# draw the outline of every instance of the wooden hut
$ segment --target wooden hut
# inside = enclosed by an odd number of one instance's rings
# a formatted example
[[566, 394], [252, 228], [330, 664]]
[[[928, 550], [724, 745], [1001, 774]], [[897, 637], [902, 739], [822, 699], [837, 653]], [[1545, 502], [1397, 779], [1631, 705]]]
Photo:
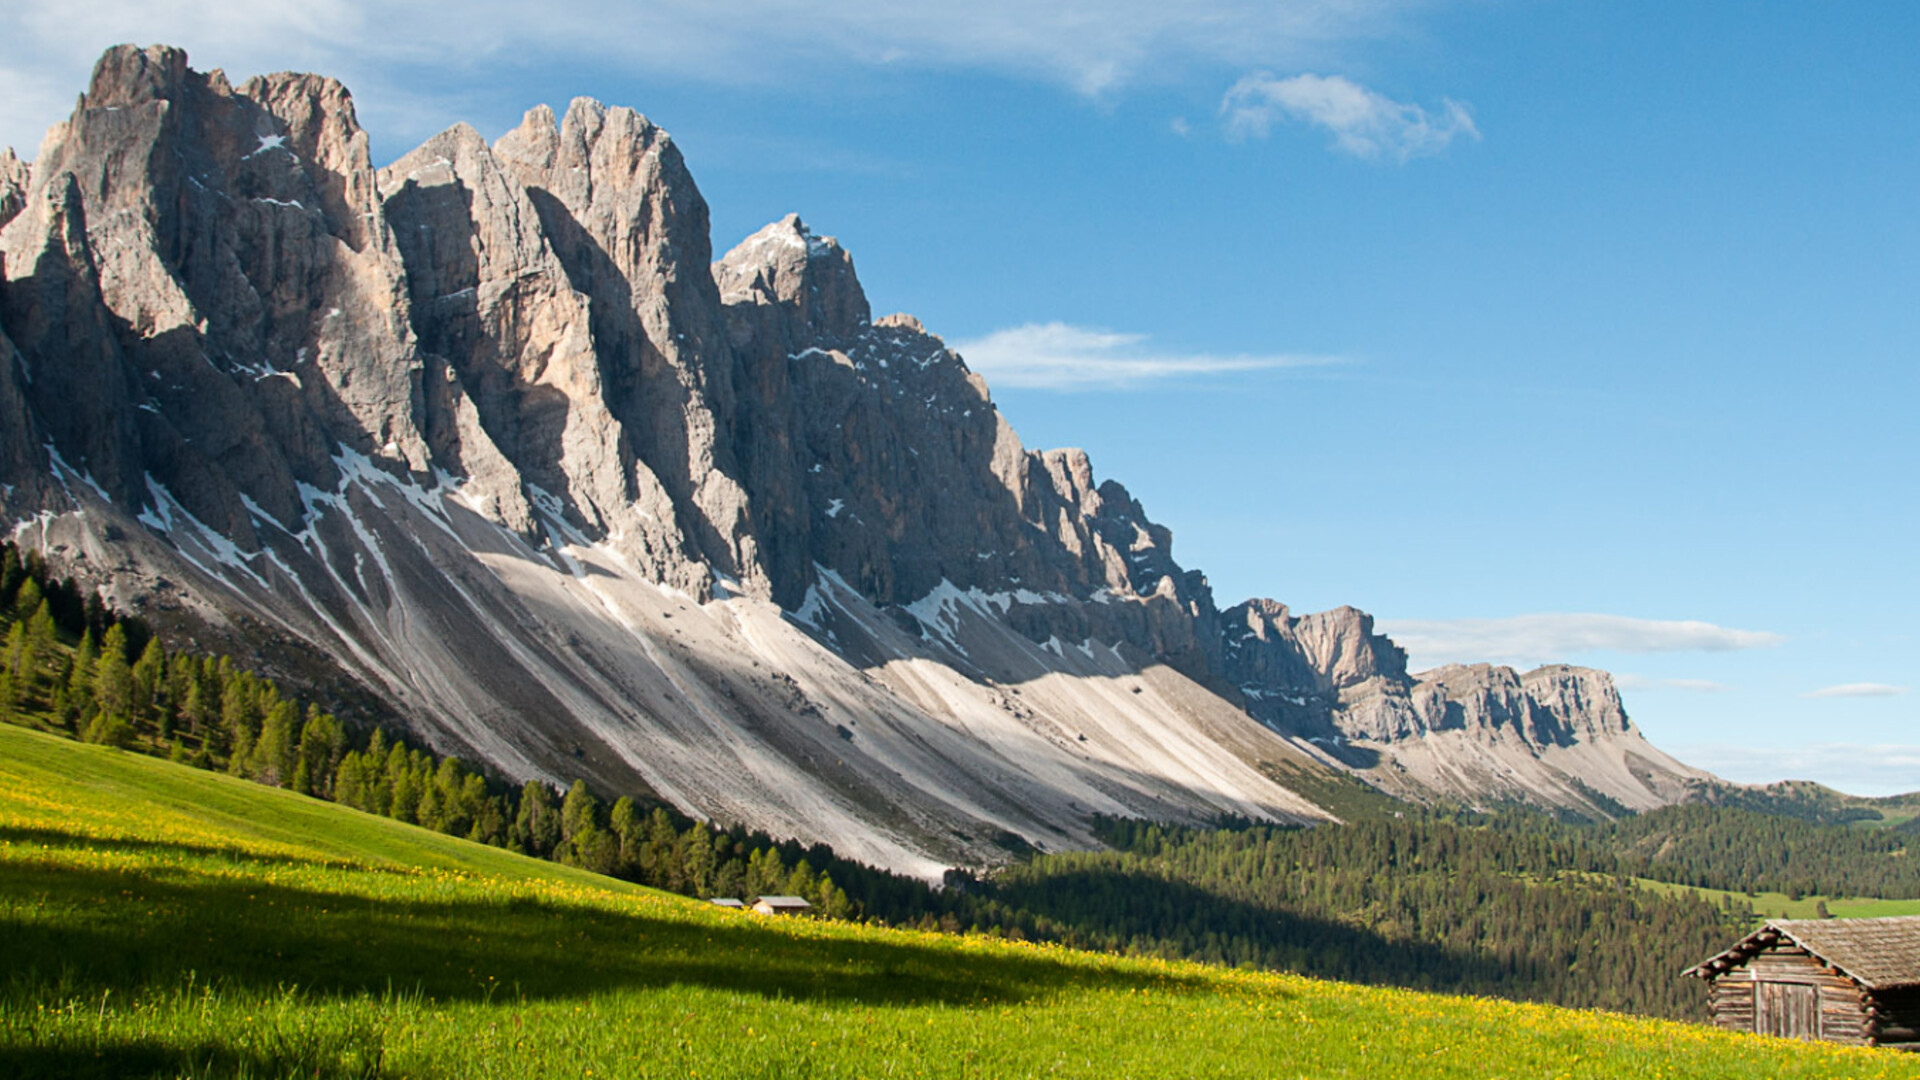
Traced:
[[1773, 920], [1729, 949], [1685, 972], [1708, 981], [1712, 1021], [1724, 1029], [1856, 1045], [1887, 1046], [1920, 1051], [1920, 916], [1853, 919]]
[[803, 898], [795, 896], [760, 896], [752, 906], [753, 910], [765, 915], [788, 914], [800, 914], [809, 910], [812, 905]]

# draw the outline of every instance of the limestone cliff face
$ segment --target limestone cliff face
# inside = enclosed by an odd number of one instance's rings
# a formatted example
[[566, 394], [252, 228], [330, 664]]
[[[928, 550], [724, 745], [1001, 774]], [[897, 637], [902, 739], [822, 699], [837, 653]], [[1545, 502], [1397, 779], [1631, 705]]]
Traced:
[[[74, 115], [51, 131], [32, 165], [0, 155], [0, 504], [17, 533], [170, 629], [286, 665], [327, 657], [447, 748], [484, 757], [510, 773], [650, 788], [694, 811], [857, 845], [882, 862], [991, 860], [986, 838], [1008, 830], [1047, 845], [1085, 844], [1088, 813], [1313, 818], [1318, 811], [1267, 779], [1275, 762], [1354, 770], [1411, 797], [1517, 797], [1592, 808], [1584, 783], [1631, 807], [1662, 801], [1677, 766], [1643, 745], [1602, 672], [1466, 668], [1409, 676], [1404, 654], [1351, 607], [1300, 618], [1264, 599], [1219, 611], [1203, 576], [1173, 560], [1171, 534], [1078, 450], [1029, 451], [994, 407], [984, 381], [912, 316], [873, 318], [849, 253], [789, 215], [713, 259], [705, 204], [671, 138], [640, 114], [580, 98], [561, 117], [540, 106], [493, 146], [462, 124], [376, 171], [344, 87], [318, 75], [277, 74], [242, 82], [192, 70], [180, 50], [123, 46], [104, 55]], [[1457, 735], [1465, 755], [1492, 754], [1481, 772], [1449, 770], [1430, 748]], [[1567, 781], [1562, 757], [1594, 775]]]

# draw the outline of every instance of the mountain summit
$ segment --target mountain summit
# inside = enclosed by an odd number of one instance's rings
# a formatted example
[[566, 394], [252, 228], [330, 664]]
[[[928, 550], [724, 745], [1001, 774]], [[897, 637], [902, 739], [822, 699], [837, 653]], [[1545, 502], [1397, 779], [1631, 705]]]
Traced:
[[351, 680], [441, 750], [479, 758], [511, 776], [649, 791], [697, 815], [831, 843], [844, 854], [921, 874], [1003, 860], [1013, 849], [1090, 846], [1093, 814], [1314, 821], [1331, 814], [1293, 789], [1349, 771], [1400, 797], [1517, 800], [1597, 814], [1673, 801], [1699, 775], [1644, 742], [1603, 671], [1458, 667], [1409, 675], [1404, 654], [1352, 608], [1299, 617], [1271, 600], [1218, 609], [1204, 576], [1173, 561], [1170, 533], [1078, 450], [1029, 451], [993, 406], [985, 381], [910, 315], [873, 319], [848, 252], [790, 214], [713, 260], [706, 205], [671, 138], [639, 113], [577, 98], [560, 117], [543, 105], [492, 146], [463, 124], [376, 170], [344, 86], [311, 74], [229, 79], [192, 70], [180, 49], [109, 49], [71, 118], [51, 130], [31, 166], [0, 156], [0, 512], [17, 536], [175, 637], [226, 650], [293, 681]]

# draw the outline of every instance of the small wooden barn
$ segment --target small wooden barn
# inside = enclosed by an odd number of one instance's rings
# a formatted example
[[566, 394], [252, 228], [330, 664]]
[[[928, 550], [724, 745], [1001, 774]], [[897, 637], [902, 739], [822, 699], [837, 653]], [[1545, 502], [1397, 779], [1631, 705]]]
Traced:
[[1712, 1021], [1724, 1029], [1855, 1045], [1886, 1046], [1920, 1051], [1920, 916], [1853, 919], [1773, 920], [1729, 949], [1685, 972], [1708, 981]]
[[813, 906], [803, 898], [795, 896], [760, 896], [752, 906], [753, 910], [762, 914], [772, 915], [779, 914], [802, 914]]

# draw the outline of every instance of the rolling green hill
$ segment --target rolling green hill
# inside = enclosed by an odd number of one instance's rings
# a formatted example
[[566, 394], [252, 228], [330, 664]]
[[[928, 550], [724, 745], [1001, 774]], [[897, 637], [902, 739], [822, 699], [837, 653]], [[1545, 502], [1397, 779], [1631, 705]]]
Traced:
[[1732, 1037], [1693, 1026], [1469, 998], [1455, 998], [959, 936], [802, 920], [763, 920], [441, 835], [294, 794], [143, 757], [0, 725], [0, 952], [7, 964], [0, 1004], [0, 1073], [9, 1076], [242, 1076], [1371, 1076], [1384, 1069], [1420, 1076], [1918, 1076], [1920, 1063], [1896, 1055]]

